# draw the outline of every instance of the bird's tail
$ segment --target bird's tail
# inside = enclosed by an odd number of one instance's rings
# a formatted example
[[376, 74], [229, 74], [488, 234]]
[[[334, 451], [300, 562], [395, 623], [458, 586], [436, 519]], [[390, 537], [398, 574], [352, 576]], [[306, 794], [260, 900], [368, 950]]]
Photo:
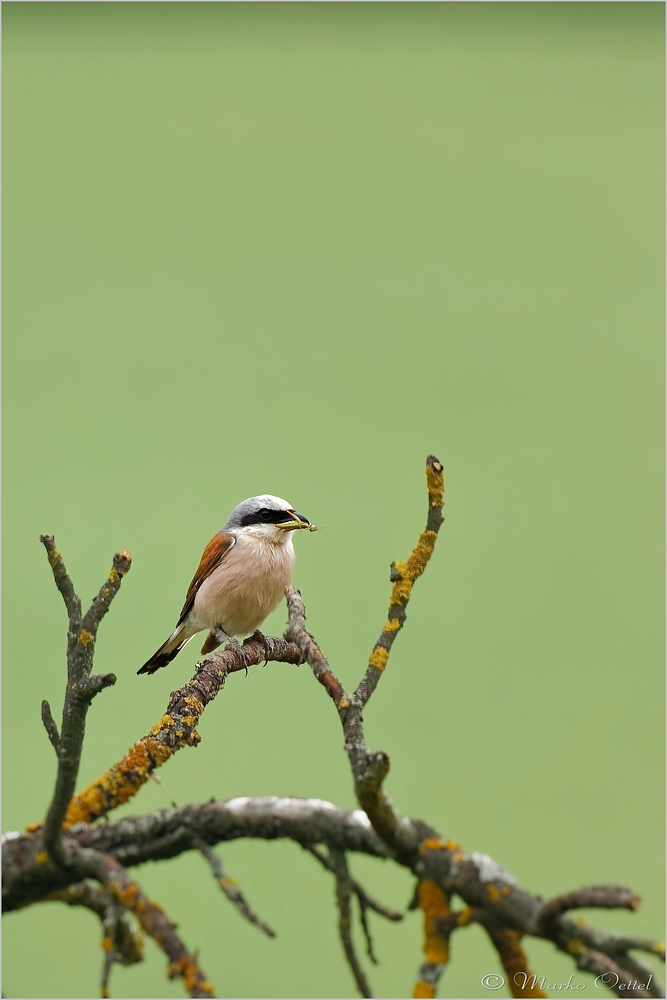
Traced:
[[151, 674], [168, 664], [180, 651], [196, 633], [192, 631], [187, 621], [180, 623], [172, 634], [167, 640], [137, 672], [139, 674]]

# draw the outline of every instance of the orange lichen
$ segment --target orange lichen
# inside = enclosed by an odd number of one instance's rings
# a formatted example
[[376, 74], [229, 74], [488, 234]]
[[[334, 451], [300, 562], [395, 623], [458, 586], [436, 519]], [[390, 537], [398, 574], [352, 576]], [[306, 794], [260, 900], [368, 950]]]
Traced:
[[420, 843], [419, 850], [421, 854], [423, 854], [430, 850], [439, 850], [447, 847], [447, 843], [441, 839], [436, 837], [430, 837], [432, 838], [427, 838]]
[[82, 630], [78, 635], [77, 640], [81, 645], [86, 646], [94, 639], [94, 634], [86, 630]]
[[390, 633], [399, 630], [401, 626], [401, 624], [399, 620], [395, 618], [388, 620], [382, 630], [385, 633]]
[[450, 913], [449, 903], [441, 887], [433, 880], [427, 879], [419, 882], [418, 887], [418, 903], [424, 914], [424, 932], [425, 938], [423, 950], [427, 961], [433, 964], [447, 963], [449, 958], [449, 946], [448, 939], [437, 929], [436, 920]]
[[134, 744], [123, 759], [112, 767], [85, 790], [73, 797], [69, 804], [64, 824], [66, 828], [78, 822], [89, 823], [130, 799], [147, 780], [155, 769], [165, 763], [178, 747], [170, 747], [165, 743], [152, 738], [168, 725], [167, 720], [174, 724], [171, 716], [163, 716], [161, 722], [157, 724], [148, 736]]
[[48, 862], [48, 854], [46, 850], [42, 850], [37, 853], [35, 859], [36, 863], [40, 864], [44, 864]]
[[573, 938], [567, 940], [566, 943], [567, 950], [574, 955], [578, 955], [582, 954], [586, 951], [586, 947], [580, 939]]
[[102, 940], [102, 949], [107, 952], [112, 950], [114, 946], [112, 939], [105, 935]]
[[[522, 935], [517, 931], [509, 928], [498, 928], [490, 930], [490, 935], [502, 962], [503, 967], [508, 977], [508, 985], [514, 997], [546, 998], [546, 994], [542, 992], [535, 978], [529, 970], [527, 957], [521, 946]], [[525, 975], [526, 980], [521, 987], [517, 978], [521, 974]], [[530, 986], [525, 984], [531, 980]]]
[[214, 992], [214, 988], [210, 982], [202, 978], [201, 973], [197, 964], [189, 955], [183, 955], [177, 961], [169, 963], [168, 970], [168, 975], [171, 980], [179, 976], [183, 978], [187, 990], [191, 992], [195, 986], [202, 992], [208, 993], [212, 996]]
[[418, 980], [413, 990], [412, 997], [415, 998], [434, 998], [436, 994], [434, 986], [424, 980]]
[[501, 896], [500, 891], [496, 885], [492, 883], [488, 884], [486, 889], [489, 900], [493, 903], [497, 903]]

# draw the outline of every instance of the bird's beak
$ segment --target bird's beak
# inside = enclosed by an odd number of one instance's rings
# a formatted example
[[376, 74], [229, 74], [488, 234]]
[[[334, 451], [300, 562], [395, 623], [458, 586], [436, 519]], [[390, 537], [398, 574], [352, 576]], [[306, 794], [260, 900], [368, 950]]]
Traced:
[[305, 529], [311, 531], [317, 530], [316, 526], [311, 524], [305, 516], [294, 511], [286, 511], [286, 520], [276, 525], [289, 531], [294, 530]]

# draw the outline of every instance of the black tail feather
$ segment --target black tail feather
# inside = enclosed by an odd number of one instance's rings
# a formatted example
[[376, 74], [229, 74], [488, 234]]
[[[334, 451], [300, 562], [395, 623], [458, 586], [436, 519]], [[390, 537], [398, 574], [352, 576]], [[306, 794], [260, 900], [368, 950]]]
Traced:
[[170, 647], [170, 643], [174, 640], [172, 635], [137, 672], [137, 674], [153, 674], [159, 669], [169, 664], [187, 643], [192, 636], [184, 639], [179, 643]]

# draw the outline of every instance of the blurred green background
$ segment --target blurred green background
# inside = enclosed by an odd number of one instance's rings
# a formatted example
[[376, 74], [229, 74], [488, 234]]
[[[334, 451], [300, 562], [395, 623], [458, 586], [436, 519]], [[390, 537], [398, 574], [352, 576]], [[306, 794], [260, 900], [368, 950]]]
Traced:
[[[305, 594], [310, 626], [346, 685], [357, 682], [387, 610], [389, 561], [406, 556], [425, 520], [424, 458], [432, 450], [447, 465], [447, 518], [433, 562], [417, 588], [385, 677], [366, 714], [368, 742], [392, 756], [387, 788], [401, 809], [507, 866], [529, 890], [547, 896], [585, 884], [626, 882], [645, 898], [639, 913], [595, 913], [598, 923], [658, 936], [662, 933], [663, 387], [663, 4], [653, 3], [4, 3], [4, 831], [43, 817], [54, 781], [54, 756], [39, 719], [42, 697], [61, 710], [66, 618], [37, 535], [53, 531], [84, 600], [98, 590], [117, 548], [130, 548], [135, 565], [101, 630], [96, 667], [119, 675], [90, 711], [80, 785], [101, 773], [160, 717], [170, 691], [186, 681], [198, 654], [194, 642], [165, 672], [139, 679], [134, 672], [170, 632], [203, 546], [241, 498], [266, 491], [286, 497], [325, 530], [299, 539], [295, 581]], [[201, 858], [189, 855], [136, 872], [147, 892], [164, 905], [223, 997], [348, 997], [356, 994], [336, 936], [333, 885], [293, 843], [236, 842], [220, 850], [228, 870], [279, 937], [271, 942], [242, 920], [218, 891]], [[181, 752], [120, 815], [213, 797], [272, 794], [322, 797], [351, 808], [354, 802], [338, 719], [308, 670], [271, 665], [233, 678], [202, 720], [200, 748]], [[53, 903], [9, 915], [4, 926], [4, 994], [10, 998], [98, 996], [101, 956], [97, 918]], [[410, 913], [402, 926], [372, 920], [380, 963], [370, 979], [381, 997], [409, 996], [421, 959], [421, 917]], [[441, 995], [478, 998], [481, 976], [500, 968], [481, 930], [458, 934]], [[111, 975], [114, 997], [181, 997], [151, 943], [146, 963]], [[386, 903], [403, 909], [413, 892], [408, 875], [379, 862], [352, 858], [352, 869]], [[573, 963], [530, 940], [532, 969], [555, 983], [567, 981]], [[265, 629], [282, 632], [283, 607]]]

